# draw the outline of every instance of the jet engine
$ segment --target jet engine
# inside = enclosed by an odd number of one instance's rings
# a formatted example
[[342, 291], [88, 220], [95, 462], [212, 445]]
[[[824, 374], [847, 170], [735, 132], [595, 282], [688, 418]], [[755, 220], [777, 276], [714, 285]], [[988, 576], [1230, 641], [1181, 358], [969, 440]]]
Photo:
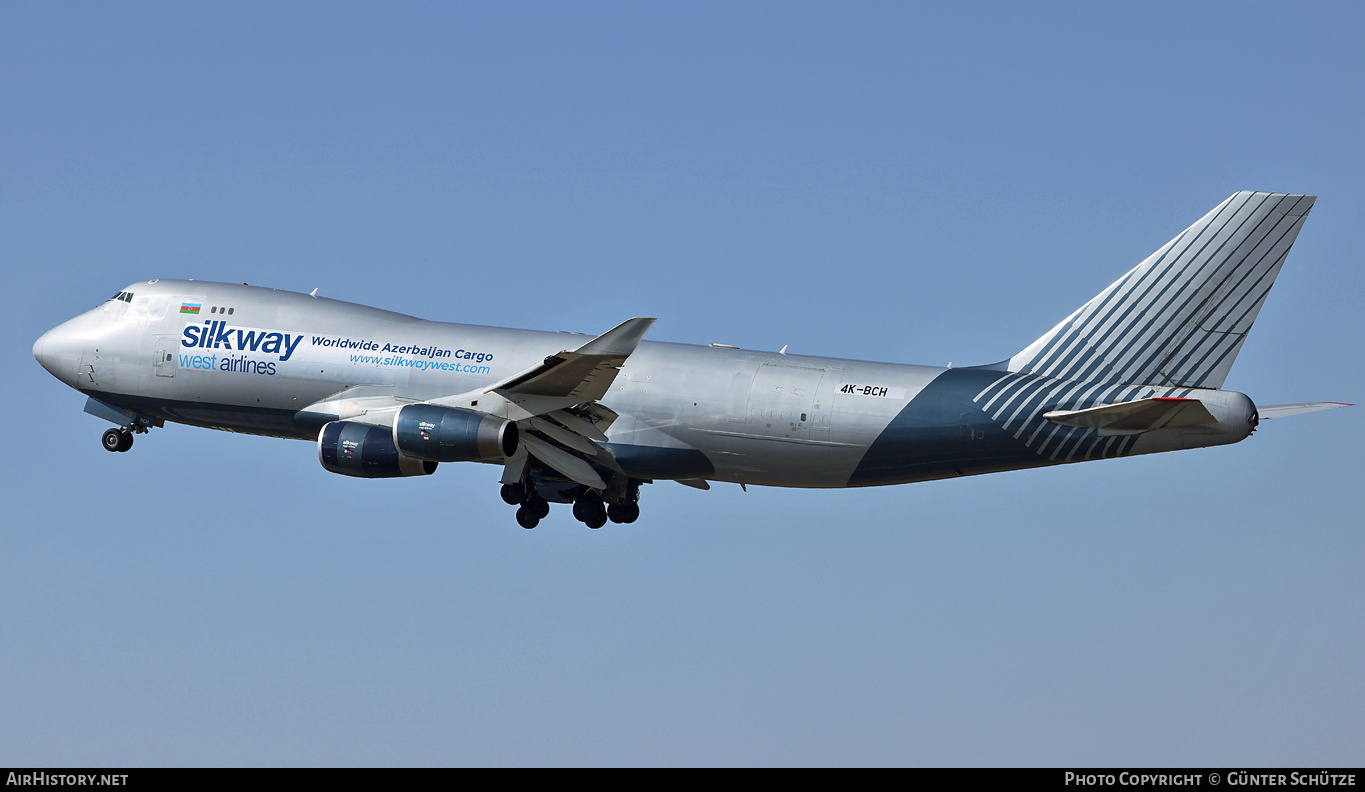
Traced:
[[519, 433], [515, 423], [493, 416], [471, 410], [427, 404], [412, 404], [404, 407], [397, 413], [392, 432], [394, 445], [403, 453], [420, 459], [441, 462], [491, 460], [511, 457], [518, 449]]
[[438, 462], [420, 459], [402, 453], [395, 447], [391, 431], [387, 428], [342, 421], [326, 423], [320, 432], [318, 442], [318, 455], [323, 467], [332, 472], [350, 476], [368, 478], [383, 478], [433, 474]]

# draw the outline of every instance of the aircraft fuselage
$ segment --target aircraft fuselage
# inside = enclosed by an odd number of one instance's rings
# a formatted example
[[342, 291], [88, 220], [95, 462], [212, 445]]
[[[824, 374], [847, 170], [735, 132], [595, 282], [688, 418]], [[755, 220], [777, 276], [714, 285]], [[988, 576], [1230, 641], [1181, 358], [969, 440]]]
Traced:
[[[641, 478], [703, 479], [788, 487], [841, 487], [901, 483], [1239, 441], [1252, 432], [1256, 409], [1243, 394], [1207, 389], [1067, 382], [980, 367], [951, 369], [645, 341], [629, 357], [599, 402], [619, 415], [606, 432], [611, 448], [628, 472]], [[258, 287], [190, 281], [156, 280], [129, 285], [122, 295], [55, 328], [35, 343], [35, 356], [55, 377], [102, 402], [153, 419], [246, 433], [315, 440], [321, 425], [305, 409], [346, 390], [376, 394], [386, 389], [416, 402], [485, 387], [583, 342], [587, 336], [435, 322], [351, 303]], [[1101, 435], [1093, 429], [1059, 426], [1039, 417], [1046, 412], [1149, 397], [1198, 398], [1218, 419], [1218, 425], [1164, 429], [1134, 435]]]

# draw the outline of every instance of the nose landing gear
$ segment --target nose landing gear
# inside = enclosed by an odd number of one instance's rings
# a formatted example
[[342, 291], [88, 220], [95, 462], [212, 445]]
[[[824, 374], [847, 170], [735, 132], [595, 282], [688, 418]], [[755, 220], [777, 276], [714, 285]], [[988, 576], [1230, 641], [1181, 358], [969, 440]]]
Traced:
[[151, 427], [159, 427], [165, 424], [163, 420], [150, 415], [123, 409], [97, 399], [92, 396], [87, 401], [85, 412], [115, 424], [116, 428], [106, 429], [101, 438], [101, 443], [105, 450], [112, 452], [126, 452], [133, 446], [133, 433], [142, 434], [147, 433]]
[[127, 428], [119, 429], [111, 429], [105, 431], [102, 436], [102, 444], [105, 450], [112, 452], [126, 452], [133, 446], [133, 432]]

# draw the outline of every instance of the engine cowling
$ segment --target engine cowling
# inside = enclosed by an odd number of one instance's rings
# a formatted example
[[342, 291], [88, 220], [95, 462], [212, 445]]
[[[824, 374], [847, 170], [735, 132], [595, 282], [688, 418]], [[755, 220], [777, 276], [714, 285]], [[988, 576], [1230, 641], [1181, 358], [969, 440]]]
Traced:
[[318, 447], [319, 460], [324, 468], [338, 474], [367, 478], [381, 478], [429, 475], [437, 469], [437, 462], [417, 458], [402, 453], [395, 446], [392, 433], [388, 428], [343, 421], [326, 423], [319, 434]]
[[515, 423], [487, 414], [465, 409], [426, 404], [412, 404], [404, 407], [397, 413], [392, 432], [393, 444], [403, 453], [421, 459], [442, 462], [495, 460], [513, 456], [518, 448], [519, 434]]

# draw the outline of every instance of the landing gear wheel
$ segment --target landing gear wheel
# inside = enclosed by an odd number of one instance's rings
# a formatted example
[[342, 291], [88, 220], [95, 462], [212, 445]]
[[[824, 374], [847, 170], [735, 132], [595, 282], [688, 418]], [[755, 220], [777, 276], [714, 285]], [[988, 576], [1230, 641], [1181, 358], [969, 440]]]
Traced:
[[505, 484], [501, 487], [500, 494], [501, 498], [509, 505], [518, 505], [524, 503], [526, 493], [523, 485], [519, 483], [512, 483], [510, 484]]
[[573, 508], [574, 517], [594, 529], [599, 528], [605, 524], [608, 518], [607, 510], [601, 498], [592, 493], [585, 494], [575, 501]]
[[516, 516], [517, 521], [524, 529], [533, 529], [539, 524], [540, 518], [532, 511], [530, 505], [523, 505], [517, 509]]
[[524, 503], [524, 508], [528, 509], [531, 514], [534, 514], [537, 520], [545, 518], [549, 513], [550, 509], [548, 501], [538, 495], [534, 495]]
[[625, 503], [620, 505], [623, 519], [619, 521], [627, 524], [633, 523], [640, 517], [640, 508], [638, 503]]
[[101, 442], [105, 450], [112, 452], [125, 452], [132, 447], [133, 441], [133, 436], [131, 432], [117, 429], [110, 429], [103, 433]]

